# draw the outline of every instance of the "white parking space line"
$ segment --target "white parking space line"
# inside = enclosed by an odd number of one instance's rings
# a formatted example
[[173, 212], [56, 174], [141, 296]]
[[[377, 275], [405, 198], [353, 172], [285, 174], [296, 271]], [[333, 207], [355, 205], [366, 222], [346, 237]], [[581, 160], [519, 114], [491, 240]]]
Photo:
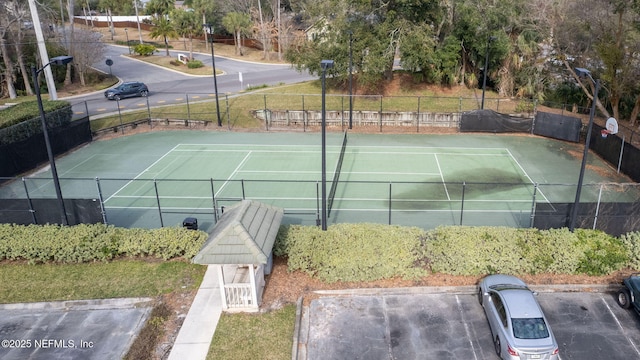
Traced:
[[640, 357], [640, 351], [636, 345], [633, 341], [629, 336], [627, 336], [626, 332], [621, 323], [614, 313], [605, 299], [601, 297], [602, 302], [604, 303], [611, 316], [613, 317], [616, 323], [620, 329], [623, 333], [628, 342], [629, 342], [635, 351], [635, 352], [638, 356], [639, 359]]
[[458, 309], [461, 315], [462, 321], [463, 322], [468, 341], [475, 359], [478, 360], [478, 358], [476, 354], [477, 352], [473, 343], [473, 338], [469, 328], [467, 320], [465, 318], [465, 312], [460, 301], [460, 299], [458, 295], [455, 296], [456, 300]]

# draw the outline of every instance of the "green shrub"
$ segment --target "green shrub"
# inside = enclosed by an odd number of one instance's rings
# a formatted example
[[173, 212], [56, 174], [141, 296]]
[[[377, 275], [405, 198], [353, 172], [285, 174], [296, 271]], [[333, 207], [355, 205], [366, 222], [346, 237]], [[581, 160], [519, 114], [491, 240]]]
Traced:
[[515, 110], [516, 112], [523, 113], [525, 112], [530, 113], [534, 111], [534, 104], [532, 101], [528, 100], [520, 100], [517, 104]]
[[579, 244], [585, 248], [584, 252], [578, 267], [578, 272], [590, 275], [604, 275], [620, 269], [628, 264], [629, 259], [627, 250], [622, 241], [601, 231], [597, 231], [580, 229], [576, 229], [575, 233], [578, 239]]
[[362, 223], [358, 224], [341, 224], [330, 226], [326, 232], [317, 227], [292, 225], [282, 229], [276, 241], [274, 254], [288, 256], [288, 270], [300, 270], [315, 276], [327, 282], [344, 281], [369, 281], [394, 277], [415, 278], [426, 274], [423, 270], [415, 266], [416, 258], [415, 249], [419, 244], [419, 238], [425, 231], [417, 228]]
[[133, 49], [134, 53], [139, 55], [142, 56], [149, 56], [153, 55], [156, 51], [156, 47], [154, 45], [148, 44], [144, 43], [146, 44], [139, 44], [133, 47]]
[[409, 278], [430, 272], [444, 273], [456, 275], [482, 275], [496, 273], [504, 273], [517, 275], [546, 273], [604, 275], [621, 269], [631, 262], [629, 253], [635, 254], [634, 267], [640, 262], [640, 233], [628, 234], [623, 241], [599, 231], [579, 229], [572, 233], [567, 228], [546, 230], [522, 229], [507, 227], [474, 227], [456, 226], [440, 227], [429, 231], [393, 226], [365, 224], [343, 224], [329, 227], [325, 232], [316, 227], [292, 226], [282, 227], [274, 246], [274, 255], [288, 257], [289, 270], [301, 270], [326, 281], [367, 281], [398, 276]]
[[640, 270], [640, 232], [633, 232], [621, 236], [621, 241], [625, 247], [627, 251], [628, 261], [627, 266], [635, 270]]
[[199, 251], [207, 236], [204, 232], [188, 230], [183, 228], [163, 228], [150, 230], [142, 229], [126, 229], [98, 224], [70, 226], [41, 225], [31, 225], [27, 226], [3, 224], [0, 227], [0, 260], [26, 260], [32, 263], [58, 262], [63, 263], [78, 263], [96, 261], [107, 261], [114, 258], [124, 256], [134, 257], [139, 256], [150, 256], [166, 260], [180, 257], [191, 258]]
[[203, 61], [197, 60], [190, 60], [187, 64], [187, 65], [189, 69], [193, 69], [200, 68], [204, 66], [202, 62]]
[[[0, 144], [6, 144], [23, 140], [31, 136], [42, 133], [42, 129], [39, 109], [37, 101], [27, 101], [15, 105], [7, 109], [0, 110]], [[70, 104], [66, 101], [45, 101], [42, 102], [47, 124], [50, 128], [67, 125], [71, 122], [72, 112]]]
[[430, 266], [432, 272], [445, 273], [457, 275], [478, 275], [490, 273], [508, 273], [515, 274], [528, 272], [533, 266], [529, 260], [523, 258], [520, 248], [521, 244], [528, 243], [528, 239], [534, 236], [529, 229], [520, 229], [504, 227], [475, 227], [454, 226], [450, 227], [440, 227], [427, 232], [422, 242], [423, 247], [422, 254], [423, 258], [422, 262]]

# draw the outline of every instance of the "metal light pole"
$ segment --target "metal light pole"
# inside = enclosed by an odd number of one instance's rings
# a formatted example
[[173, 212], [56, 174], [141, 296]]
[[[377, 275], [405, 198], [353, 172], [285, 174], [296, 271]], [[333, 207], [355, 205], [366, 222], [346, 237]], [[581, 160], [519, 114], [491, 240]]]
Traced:
[[327, 69], [333, 68], [334, 64], [334, 60], [322, 60], [321, 62], [322, 76], [321, 74], [322, 94], [321, 118], [322, 120], [322, 137], [322, 177], [322, 194], [321, 192], [322, 200], [322, 220], [321, 224], [323, 232], [327, 230], [327, 211], [326, 176], [326, 91], [325, 82]]
[[45, 64], [42, 68], [38, 69], [34, 66], [32, 66], [32, 74], [39, 110], [43, 134], [44, 134], [45, 144], [48, 156], [56, 194], [61, 215], [61, 223], [64, 225], [69, 225], [63, 198], [62, 195], [54, 157], [49, 138], [45, 114], [38, 81], [38, 76], [48, 65], [65, 65], [69, 63], [73, 60], [73, 56], [59, 56], [57, 57], [51, 58], [49, 63]]
[[572, 209], [569, 228], [572, 233], [574, 231], [578, 212], [578, 206], [580, 199], [586, 164], [588, 153], [591, 137], [592, 129], [595, 113], [596, 104], [598, 97], [598, 93], [600, 85], [599, 80], [594, 80], [589, 70], [582, 68], [575, 68], [576, 74], [580, 77], [588, 77], [595, 85], [592, 103], [586, 137], [582, 160], [578, 182], [576, 192], [575, 200]]
[[129, 29], [125, 28], [124, 29], [126, 36], [126, 38], [128, 50], [129, 55], [131, 55], [131, 51], [129, 39], [128, 34], [128, 30]]
[[211, 52], [213, 72], [214, 84], [215, 97], [216, 103], [217, 123], [220, 128], [222, 124], [220, 113], [219, 102], [217, 82], [217, 78], [215, 62], [214, 45], [213, 29], [211, 24], [204, 24], [205, 29], [207, 29], [211, 39]]
[[485, 63], [483, 77], [482, 94], [481, 107], [482, 111], [484, 109], [485, 97], [485, 93], [487, 74], [488, 69], [489, 53], [489, 47], [491, 42], [497, 39], [495, 36], [491, 36], [488, 38], [485, 57]]
[[352, 84], [353, 71], [352, 73], [352, 52], [353, 32], [350, 30], [348, 31], [349, 35], [349, 129], [352, 129], [353, 95]]

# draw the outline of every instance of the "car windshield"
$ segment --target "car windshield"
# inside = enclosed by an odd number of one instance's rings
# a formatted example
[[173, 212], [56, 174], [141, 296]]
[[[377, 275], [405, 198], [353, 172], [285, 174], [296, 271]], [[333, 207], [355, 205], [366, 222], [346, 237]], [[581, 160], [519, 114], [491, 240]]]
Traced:
[[530, 289], [526, 286], [514, 284], [497, 284], [489, 286], [489, 288], [499, 291], [508, 290], [528, 290]]
[[549, 337], [549, 332], [543, 318], [513, 318], [512, 321], [514, 337], [521, 339], [538, 339], [545, 338]]

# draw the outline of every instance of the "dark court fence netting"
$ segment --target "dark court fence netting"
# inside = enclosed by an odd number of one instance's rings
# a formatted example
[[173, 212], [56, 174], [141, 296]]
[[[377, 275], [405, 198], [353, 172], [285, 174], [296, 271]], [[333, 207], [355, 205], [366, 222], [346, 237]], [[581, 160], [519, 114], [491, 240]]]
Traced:
[[[338, 180], [328, 223], [369, 222], [408, 226], [416, 226], [428, 229], [443, 225], [534, 227], [542, 229], [568, 227], [576, 184], [401, 182], [349, 181]], [[203, 229], [214, 226], [225, 208], [245, 199], [255, 200], [284, 208], [284, 224], [316, 225], [321, 216], [321, 199], [318, 181], [285, 181], [206, 179], [70, 179], [60, 178], [70, 224], [103, 222], [117, 226], [151, 228], [180, 225], [185, 217], [196, 217]], [[584, 184], [578, 211], [578, 227], [602, 230], [614, 235], [640, 230], [640, 185], [633, 183]], [[14, 192], [0, 199], [0, 222], [26, 224], [59, 223], [60, 212], [54, 191], [42, 185], [52, 180], [45, 178], [12, 179]], [[147, 190], [144, 195], [134, 197], [118, 194], [121, 189], [129, 185]], [[443, 185], [448, 190], [446, 198], [428, 195], [442, 193]], [[424, 198], [408, 197], [417, 190], [425, 194]], [[291, 189], [309, 196], [291, 197]], [[528, 194], [513, 200], [514, 189], [520, 194]], [[189, 189], [178, 194], [175, 189]], [[224, 193], [216, 193], [223, 188]]]

